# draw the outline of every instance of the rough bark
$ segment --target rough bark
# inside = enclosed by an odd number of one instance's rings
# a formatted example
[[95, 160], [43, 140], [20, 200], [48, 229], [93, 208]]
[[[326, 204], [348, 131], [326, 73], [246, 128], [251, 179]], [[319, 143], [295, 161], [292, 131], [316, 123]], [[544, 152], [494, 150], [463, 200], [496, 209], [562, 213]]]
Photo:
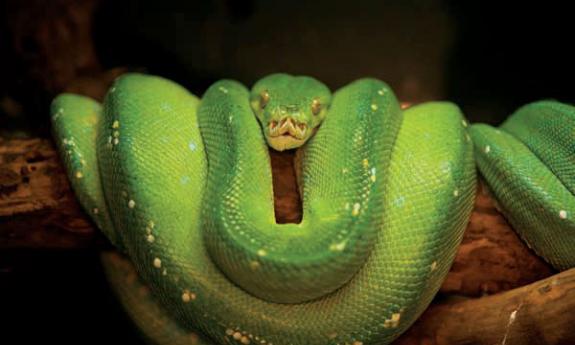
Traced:
[[92, 247], [97, 243], [106, 243], [101, 237], [97, 236], [92, 224], [80, 208], [70, 188], [63, 168], [59, 163], [59, 159], [50, 141], [43, 139], [23, 139], [5, 140], [0, 138], [0, 248], [67, 248]]
[[508, 345], [520, 344], [543, 345], [561, 345], [575, 344], [575, 268], [522, 287], [487, 297], [459, 300], [455, 299], [438, 302], [434, 302], [405, 334], [397, 340], [396, 345], [413, 345], [417, 344], [434, 345], [491, 345], [495, 344]]

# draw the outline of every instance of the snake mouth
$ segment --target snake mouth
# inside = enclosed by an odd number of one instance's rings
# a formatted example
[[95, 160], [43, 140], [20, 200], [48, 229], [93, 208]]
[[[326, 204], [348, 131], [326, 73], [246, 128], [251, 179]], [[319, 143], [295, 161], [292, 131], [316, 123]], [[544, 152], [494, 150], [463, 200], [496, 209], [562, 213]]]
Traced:
[[307, 123], [303, 122], [298, 122], [290, 117], [286, 117], [279, 121], [273, 120], [268, 123], [268, 134], [270, 138], [285, 137], [290, 137], [296, 140], [301, 140], [305, 141], [306, 135], [308, 131]]
[[273, 120], [268, 123], [266, 138], [269, 146], [278, 151], [282, 151], [296, 148], [302, 146], [306, 141], [309, 134], [307, 124], [302, 122], [297, 122], [291, 118], [287, 117], [279, 121]]

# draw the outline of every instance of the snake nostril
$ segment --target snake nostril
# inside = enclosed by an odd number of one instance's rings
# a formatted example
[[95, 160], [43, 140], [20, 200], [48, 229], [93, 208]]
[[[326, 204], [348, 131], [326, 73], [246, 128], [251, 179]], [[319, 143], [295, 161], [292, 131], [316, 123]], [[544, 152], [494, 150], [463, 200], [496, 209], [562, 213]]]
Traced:
[[306, 126], [306, 124], [304, 123], [299, 123], [298, 126], [301, 130], [305, 130]]

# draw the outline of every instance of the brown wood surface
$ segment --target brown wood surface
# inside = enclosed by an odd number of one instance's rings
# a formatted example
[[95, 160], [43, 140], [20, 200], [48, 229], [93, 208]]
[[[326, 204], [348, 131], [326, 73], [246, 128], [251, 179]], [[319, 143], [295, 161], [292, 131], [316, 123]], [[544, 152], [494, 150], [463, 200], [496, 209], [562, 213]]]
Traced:
[[575, 268], [522, 287], [494, 295], [479, 298], [461, 299], [455, 298], [433, 303], [406, 333], [396, 341], [396, 345], [495, 345], [570, 345], [575, 344]]

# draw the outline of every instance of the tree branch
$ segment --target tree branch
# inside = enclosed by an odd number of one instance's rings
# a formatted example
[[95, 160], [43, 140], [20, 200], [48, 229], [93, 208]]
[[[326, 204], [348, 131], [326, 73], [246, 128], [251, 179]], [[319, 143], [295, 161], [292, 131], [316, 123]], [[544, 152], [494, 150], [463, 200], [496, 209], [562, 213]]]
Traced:
[[497, 344], [506, 345], [521, 344], [544, 345], [575, 344], [575, 282], [575, 268], [574, 268], [529, 285], [502, 293], [486, 297], [458, 301], [456, 298], [431, 305], [409, 330], [395, 343], [399, 345], [423, 344], [428, 345], [460, 344], [489, 345]]

